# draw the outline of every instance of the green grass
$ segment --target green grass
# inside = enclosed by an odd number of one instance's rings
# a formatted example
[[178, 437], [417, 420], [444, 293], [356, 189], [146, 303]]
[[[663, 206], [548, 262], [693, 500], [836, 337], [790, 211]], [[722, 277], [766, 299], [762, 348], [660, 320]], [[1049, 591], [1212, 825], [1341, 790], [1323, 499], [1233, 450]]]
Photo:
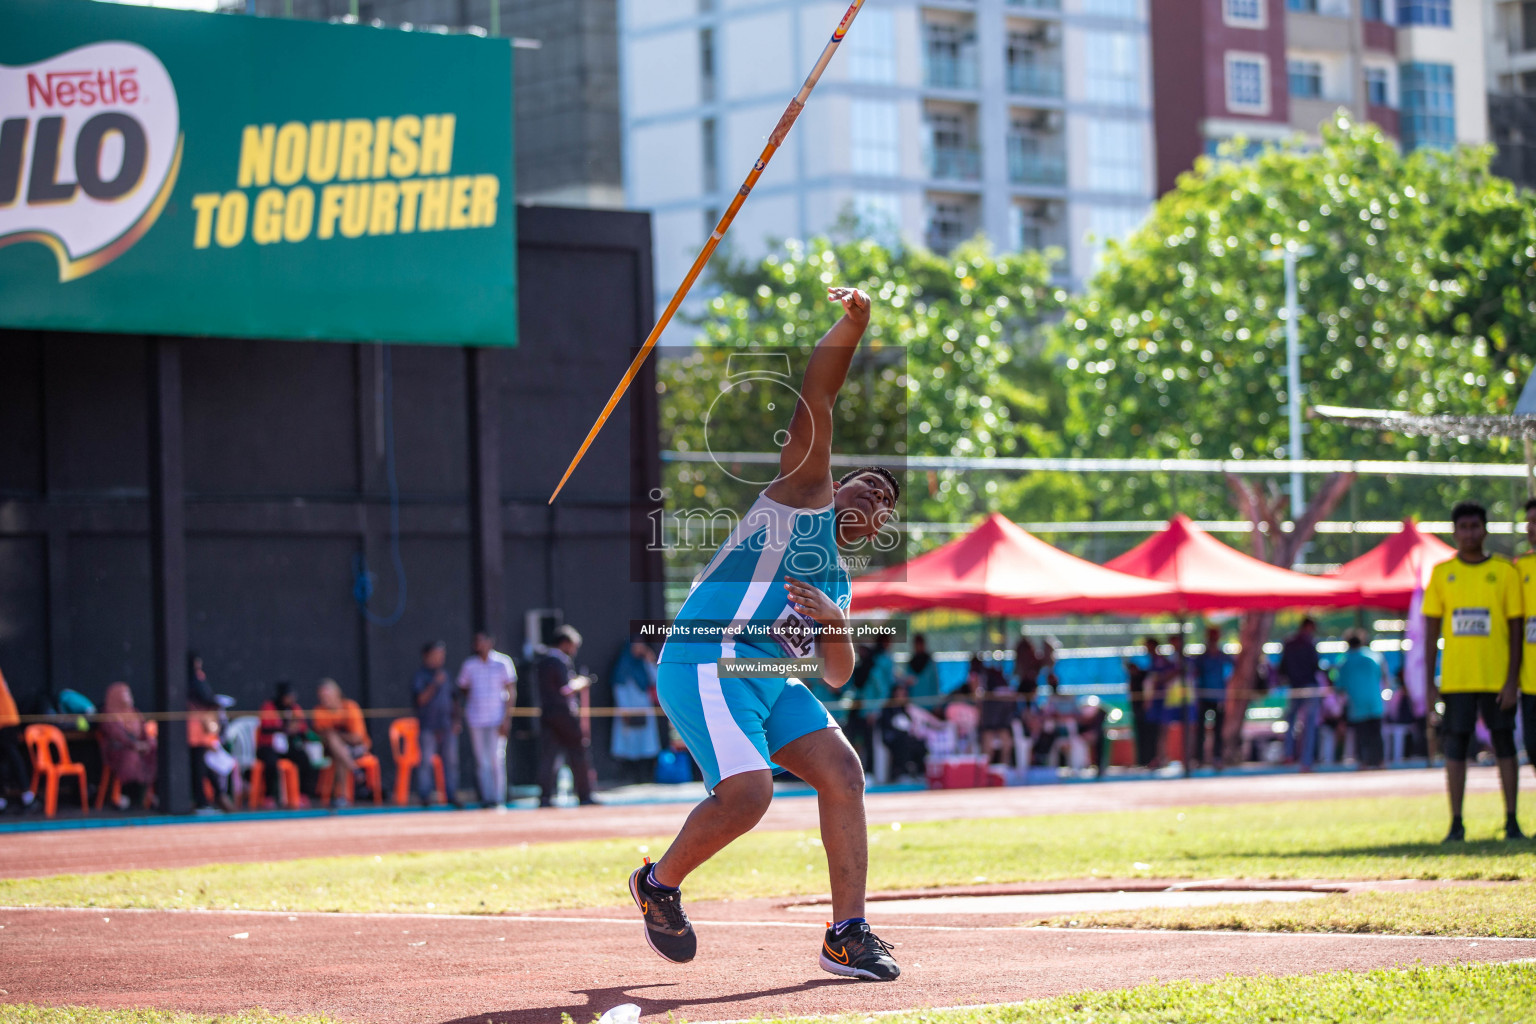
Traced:
[[1104, 927], [1182, 930], [1213, 930], [1487, 936], [1536, 938], [1536, 884], [1520, 882], [1488, 887], [1460, 887], [1418, 892], [1364, 892], [1334, 895], [1311, 901], [1221, 905], [1197, 908], [1170, 908], [1057, 916], [1039, 922], [1057, 926], [1089, 928]]
[[[1514, 1024], [1536, 1019], [1536, 964], [1417, 967], [1282, 978], [1229, 978], [1209, 983], [1153, 983], [1126, 990], [1073, 994], [1049, 999], [964, 1010], [914, 1011], [874, 1018], [861, 1014], [815, 1019], [827, 1024], [864, 1024], [876, 1018], [883, 1024], [1274, 1024]], [[259, 1011], [212, 1017], [143, 1010], [103, 1010], [76, 1007], [48, 1008], [26, 1005], [0, 1005], [0, 1024], [301, 1024], [301, 1019], [275, 1016]], [[320, 1018], [302, 1018], [302, 1024], [324, 1024]], [[763, 1024], [792, 1024], [787, 1020]]]
[[[1376, 970], [1281, 978], [1229, 978], [1211, 983], [1150, 984], [1127, 990], [1076, 994], [1024, 1003], [954, 1011], [914, 1011], [877, 1018], [883, 1024], [1239, 1024], [1515, 1024], [1536, 1020], [1536, 964], [1513, 964]], [[868, 1024], [869, 1016], [855, 1014], [837, 1018], [822, 1018], [823, 1024]]]
[[[1494, 823], [1502, 821], [1496, 796], [1481, 795], [1468, 799], [1467, 817], [1476, 840], [1451, 849], [1438, 845], [1445, 823], [1444, 802], [1434, 797], [1286, 803], [928, 823], [872, 828], [870, 887], [873, 891], [1096, 876], [1120, 878], [1438, 878], [1536, 881], [1536, 844], [1493, 841]], [[667, 839], [628, 839], [529, 845], [482, 850], [336, 858], [0, 880], [0, 905], [493, 913], [622, 905], [627, 898], [625, 881], [644, 853], [658, 857]], [[792, 896], [826, 891], [825, 857], [814, 832], [766, 832], [747, 835], [688, 880], [690, 900]]]

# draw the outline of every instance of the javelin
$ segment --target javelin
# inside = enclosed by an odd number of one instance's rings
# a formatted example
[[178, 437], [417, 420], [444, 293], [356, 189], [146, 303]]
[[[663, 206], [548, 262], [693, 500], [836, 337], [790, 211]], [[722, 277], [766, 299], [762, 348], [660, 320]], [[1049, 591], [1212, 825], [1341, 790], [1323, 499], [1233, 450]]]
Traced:
[[865, 1], [853, 0], [829, 41], [798, 92], [791, 101], [771, 134], [763, 151], [646, 340], [607, 402], [549, 499], [552, 504], [625, 393], [732, 223], [745, 200], [787, 135]]

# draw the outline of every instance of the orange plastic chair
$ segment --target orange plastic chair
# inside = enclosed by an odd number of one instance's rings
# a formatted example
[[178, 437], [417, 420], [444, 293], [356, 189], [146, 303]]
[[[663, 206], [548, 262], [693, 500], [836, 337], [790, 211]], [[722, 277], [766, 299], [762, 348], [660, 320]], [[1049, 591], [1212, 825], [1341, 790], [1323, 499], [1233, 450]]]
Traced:
[[[35, 793], [40, 779], [46, 784], [44, 804], [45, 816], [52, 817], [56, 814], [60, 778], [68, 776], [75, 779], [79, 793], [82, 813], [89, 813], [85, 766], [71, 761], [63, 733], [55, 726], [44, 724], [32, 724], [24, 730], [24, 739], [29, 751], [33, 768], [32, 786]], [[58, 754], [57, 760], [54, 755], [56, 747]]]
[[[379, 759], [371, 754], [366, 754], [354, 759], [356, 765], [364, 774], [373, 794], [373, 804], [382, 805], [381, 780], [381, 771]], [[335, 769], [334, 764], [321, 770], [321, 774], [318, 780], [317, 795], [321, 802], [328, 803], [331, 799], [334, 783]], [[350, 773], [344, 776], [344, 795], [350, 804], [355, 798], [355, 781]]]
[[[417, 718], [399, 718], [391, 722], [389, 732], [392, 752], [396, 771], [394, 799], [397, 805], [404, 806], [409, 802], [412, 774], [422, 761], [419, 740], [420, 727]], [[432, 764], [436, 786], [436, 799], [440, 802], [446, 802], [446, 787], [442, 756], [433, 754]]]
[[[300, 787], [297, 766], [287, 759], [281, 758], [277, 761], [278, 773], [278, 802], [282, 808], [294, 808], [299, 805]], [[249, 794], [249, 808], [260, 809], [265, 803], [265, 765], [259, 758], [251, 767]]]

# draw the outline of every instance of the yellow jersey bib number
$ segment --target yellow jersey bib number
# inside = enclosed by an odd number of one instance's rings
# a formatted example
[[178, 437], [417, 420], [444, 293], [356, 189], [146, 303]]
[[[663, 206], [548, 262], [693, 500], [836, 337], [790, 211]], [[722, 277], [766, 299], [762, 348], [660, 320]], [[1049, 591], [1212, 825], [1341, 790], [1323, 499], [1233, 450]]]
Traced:
[[1492, 632], [1491, 625], [1491, 610], [1487, 608], [1457, 608], [1452, 610], [1452, 637], [1490, 637]]

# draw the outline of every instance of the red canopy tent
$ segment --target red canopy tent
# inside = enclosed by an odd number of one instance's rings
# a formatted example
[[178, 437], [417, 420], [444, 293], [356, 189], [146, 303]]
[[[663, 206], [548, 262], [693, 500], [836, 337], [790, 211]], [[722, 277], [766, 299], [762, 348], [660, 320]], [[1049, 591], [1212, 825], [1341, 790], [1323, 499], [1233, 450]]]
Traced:
[[1036, 538], [996, 512], [971, 532], [902, 565], [853, 581], [852, 609], [857, 612], [875, 609], [916, 610], [939, 607], [970, 611], [984, 615], [1018, 617], [1042, 614], [1175, 611], [1180, 607], [1175, 593], [1164, 584], [1125, 575], [1068, 554]]
[[1193, 524], [1186, 516], [1177, 515], [1160, 531], [1130, 551], [1106, 563], [1104, 567], [1170, 585], [1180, 598], [1179, 611], [1276, 609], [1301, 606], [1322, 607], [1355, 606], [1361, 603], [1358, 584], [1309, 576], [1263, 562], [1219, 542]]
[[1432, 535], [1422, 532], [1410, 517], [1404, 520], [1400, 531], [1326, 578], [1352, 583], [1359, 587], [1363, 605], [1406, 611], [1410, 606], [1414, 592], [1426, 583], [1434, 566], [1455, 556], [1455, 549]]

